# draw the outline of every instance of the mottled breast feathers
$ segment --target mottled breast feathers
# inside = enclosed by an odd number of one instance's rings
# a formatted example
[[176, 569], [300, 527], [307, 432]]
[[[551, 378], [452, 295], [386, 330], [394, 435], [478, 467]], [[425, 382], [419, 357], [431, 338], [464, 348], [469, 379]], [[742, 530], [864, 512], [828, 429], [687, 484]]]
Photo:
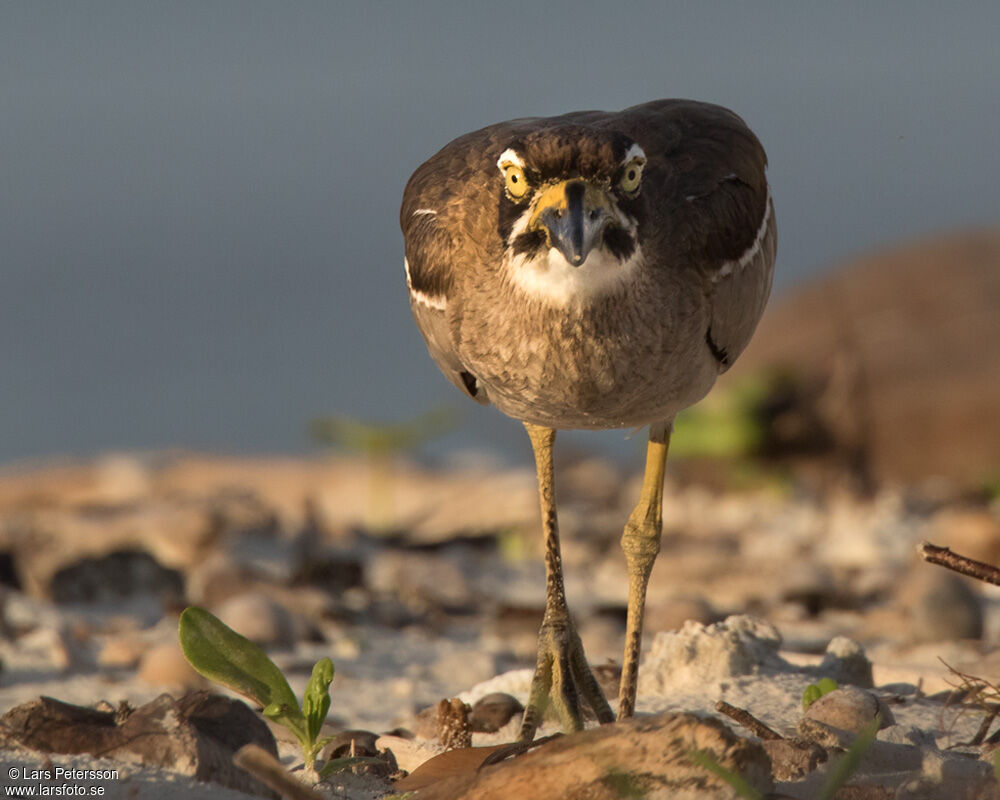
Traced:
[[[535, 184], [578, 178], [595, 181], [614, 191], [618, 175], [613, 169], [634, 144], [639, 146], [646, 159], [640, 190], [633, 196], [616, 195], [619, 209], [630, 221], [641, 253], [641, 269], [650, 274], [663, 271], [705, 299], [696, 339], [723, 372], [745, 348], [762, 313], [770, 291], [776, 245], [774, 214], [765, 172], [768, 160], [758, 140], [737, 115], [719, 106], [685, 100], [659, 100], [614, 113], [584, 111], [556, 117], [520, 119], [489, 126], [452, 141], [415, 171], [405, 189], [400, 217], [405, 243], [407, 279], [414, 316], [436, 363], [457, 387], [480, 402], [488, 402], [489, 387], [478, 382], [474, 368], [463, 362], [462, 332], [475, 328], [463, 316], [468, 293], [499, 285], [493, 281], [514, 251], [515, 222], [521, 209], [512, 207], [496, 159], [509, 148], [524, 158], [525, 175]], [[609, 232], [606, 251], [622, 260], [631, 250], [618, 247]], [[504, 336], [501, 330], [480, 332], [481, 336]], [[497, 302], [513, 302], [511, 296], [497, 297]]]

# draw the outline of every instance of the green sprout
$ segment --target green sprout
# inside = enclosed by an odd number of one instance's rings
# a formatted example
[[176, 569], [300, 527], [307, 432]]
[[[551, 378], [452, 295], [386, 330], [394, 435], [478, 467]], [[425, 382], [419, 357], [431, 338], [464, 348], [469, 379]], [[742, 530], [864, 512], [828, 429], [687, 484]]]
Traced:
[[[317, 756], [334, 737], [319, 737], [331, 703], [329, 690], [334, 674], [334, 666], [330, 658], [321, 658], [314, 666], [304, 694], [301, 706], [281, 671], [256, 644], [231, 629], [206, 610], [193, 606], [185, 609], [180, 617], [178, 635], [185, 658], [199, 674], [248, 698], [262, 707], [264, 716], [288, 729], [295, 737], [301, 748], [306, 770], [313, 770]], [[321, 779], [335, 771], [354, 764], [378, 762], [375, 758], [342, 758], [328, 761], [318, 773]]]
[[675, 421], [670, 444], [671, 456], [678, 458], [715, 458], [737, 460], [751, 457], [758, 449], [765, 435], [758, 414], [760, 404], [770, 391], [771, 383], [767, 375], [746, 376], [721, 390], [717, 390], [699, 404], [680, 413]]
[[828, 677], [824, 677], [817, 682], [808, 686], [803, 693], [802, 704], [804, 710], [821, 697], [839, 688], [836, 681]]
[[369, 466], [368, 516], [366, 523], [370, 530], [379, 531], [391, 530], [395, 521], [393, 494], [393, 460], [398, 454], [414, 450], [421, 445], [452, 430], [455, 426], [455, 416], [451, 409], [439, 407], [405, 422], [395, 423], [379, 423], [363, 421], [345, 416], [335, 416], [313, 420], [308, 427], [311, 438], [327, 446], [365, 455]]

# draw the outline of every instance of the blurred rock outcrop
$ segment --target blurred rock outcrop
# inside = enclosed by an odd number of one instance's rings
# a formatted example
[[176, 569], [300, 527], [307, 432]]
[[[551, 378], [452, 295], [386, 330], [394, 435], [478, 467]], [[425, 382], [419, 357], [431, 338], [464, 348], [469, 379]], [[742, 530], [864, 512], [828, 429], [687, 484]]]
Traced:
[[1000, 254], [1000, 228], [937, 236], [866, 256], [776, 299], [769, 307], [748, 349], [720, 385], [760, 372], [782, 375], [765, 406], [764, 456], [831, 460], [865, 480], [914, 482], [939, 477], [964, 485], [979, 485], [1000, 475]]

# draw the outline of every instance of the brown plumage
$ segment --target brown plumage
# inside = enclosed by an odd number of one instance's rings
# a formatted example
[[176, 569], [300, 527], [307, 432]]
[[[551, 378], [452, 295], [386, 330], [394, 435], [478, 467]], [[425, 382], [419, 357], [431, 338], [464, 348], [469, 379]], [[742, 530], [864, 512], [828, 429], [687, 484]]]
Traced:
[[[536, 450], [545, 517], [547, 429], [651, 426], [651, 466], [634, 523], [623, 541], [635, 579], [630, 590], [629, 641], [623, 687], [624, 714], [634, 700], [634, 673], [645, 583], [659, 539], [659, 498], [668, 427], [677, 412], [701, 399], [747, 345], [769, 295], [776, 243], [774, 215], [765, 175], [766, 157], [759, 142], [736, 114], [717, 106], [685, 100], [660, 100], [612, 113], [591, 111], [499, 123], [457, 138], [419, 167], [406, 185], [401, 212], [411, 304], [415, 319], [439, 368], [464, 393], [528, 424]], [[577, 687], [603, 720], [608, 714], [594, 694], [562, 599], [549, 599], [532, 702], [548, 693], [546, 679], [562, 692], [567, 726], [576, 727]], [[545, 534], [557, 557], [548, 559], [550, 596], [562, 592], [553, 499]], [[533, 736], [531, 703], [521, 736]], [[557, 667], [564, 656], [573, 678], [567, 679]], [[555, 628], [566, 642], [549, 641]]]

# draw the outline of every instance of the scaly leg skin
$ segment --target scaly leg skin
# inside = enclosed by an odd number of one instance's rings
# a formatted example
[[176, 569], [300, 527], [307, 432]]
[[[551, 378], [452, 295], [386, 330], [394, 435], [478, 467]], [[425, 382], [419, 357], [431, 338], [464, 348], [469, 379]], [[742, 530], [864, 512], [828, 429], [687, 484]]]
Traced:
[[626, 640], [619, 694], [618, 720], [632, 717], [635, 708], [638, 666], [640, 653], [646, 592], [649, 578], [655, 559], [659, 551], [662, 528], [662, 503], [664, 472], [671, 427], [669, 423], [651, 426], [643, 483], [639, 500], [625, 527], [621, 542], [626, 559], [629, 581]]
[[546, 605], [538, 643], [538, 656], [528, 704], [524, 714], [518, 741], [531, 742], [549, 700], [554, 704], [564, 730], [577, 731], [583, 728], [581, 697], [593, 710], [602, 724], [612, 722], [614, 715], [587, 663], [581, 641], [569, 616], [563, 580], [554, 491], [554, 474], [552, 452], [556, 430], [525, 423], [535, 455], [545, 546], [546, 586]]

